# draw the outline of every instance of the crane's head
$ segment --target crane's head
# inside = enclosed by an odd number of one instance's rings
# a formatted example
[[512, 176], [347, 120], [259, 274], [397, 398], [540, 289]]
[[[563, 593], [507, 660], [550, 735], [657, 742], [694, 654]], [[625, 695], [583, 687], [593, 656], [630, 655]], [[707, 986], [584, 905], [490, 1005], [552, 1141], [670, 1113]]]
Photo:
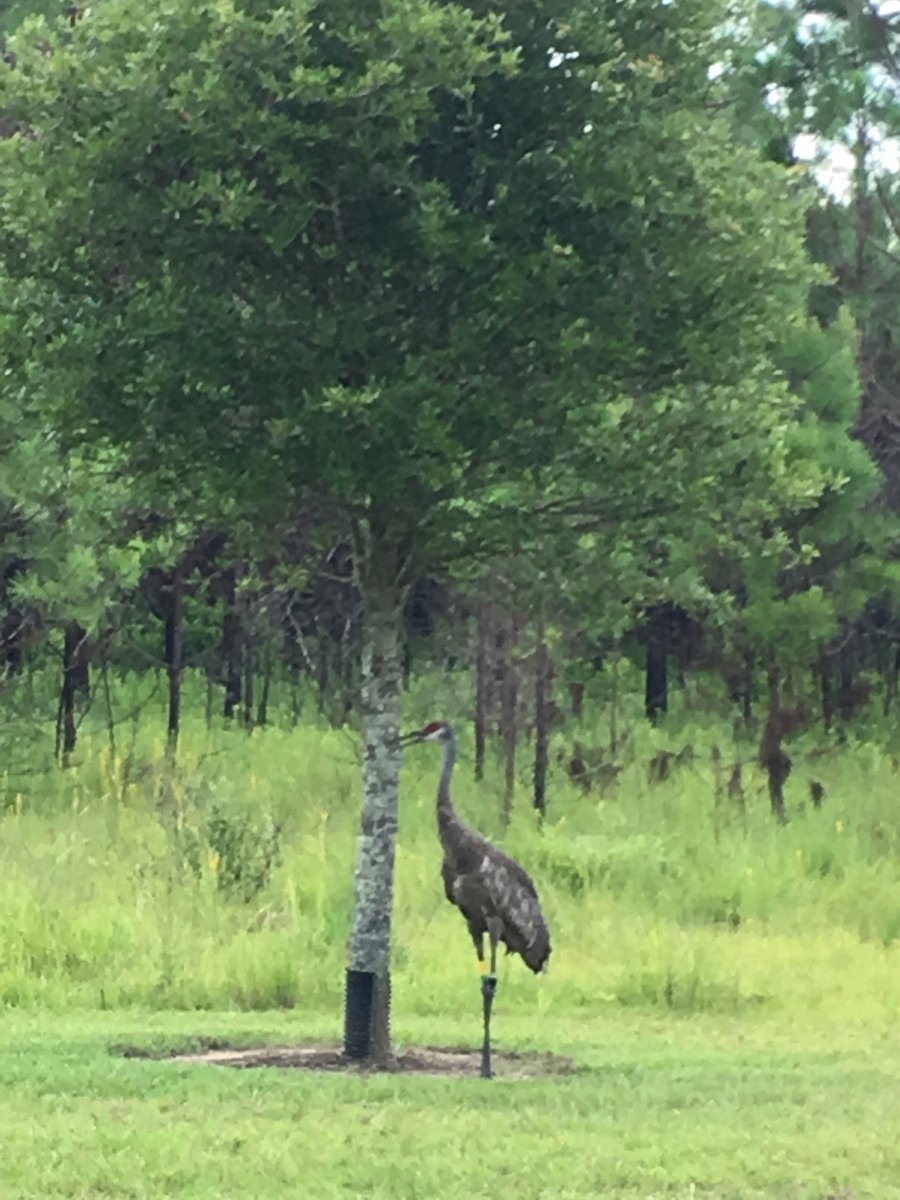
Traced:
[[433, 721], [420, 730], [413, 731], [401, 736], [401, 744], [414, 744], [426, 741], [434, 741], [445, 743], [453, 739], [454, 735], [453, 728], [445, 721]]

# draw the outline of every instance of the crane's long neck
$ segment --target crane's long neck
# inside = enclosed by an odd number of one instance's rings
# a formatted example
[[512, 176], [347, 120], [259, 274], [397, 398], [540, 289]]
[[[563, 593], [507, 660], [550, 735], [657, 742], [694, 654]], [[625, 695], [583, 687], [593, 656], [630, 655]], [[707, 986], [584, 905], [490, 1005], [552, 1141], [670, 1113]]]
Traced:
[[450, 784], [456, 757], [456, 746], [455, 737], [451, 736], [443, 744], [443, 765], [437, 793], [437, 814], [439, 830], [443, 830], [447, 824], [456, 817], [450, 794]]

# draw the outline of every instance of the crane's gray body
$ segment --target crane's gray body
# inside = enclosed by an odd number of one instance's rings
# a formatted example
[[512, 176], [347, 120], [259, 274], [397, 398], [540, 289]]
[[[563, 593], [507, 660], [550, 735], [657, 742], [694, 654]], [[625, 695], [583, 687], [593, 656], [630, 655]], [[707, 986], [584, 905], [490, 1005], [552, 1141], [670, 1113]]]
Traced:
[[517, 953], [533, 972], [545, 970], [551, 951], [549, 932], [532, 879], [523, 868], [460, 818], [450, 799], [450, 780], [455, 760], [455, 737], [451, 726], [443, 724], [427, 739], [440, 740], [445, 754], [437, 801], [438, 830], [444, 854], [441, 872], [446, 896], [464, 915], [480, 960], [484, 961], [484, 937], [486, 933], [507, 947], [507, 953]]

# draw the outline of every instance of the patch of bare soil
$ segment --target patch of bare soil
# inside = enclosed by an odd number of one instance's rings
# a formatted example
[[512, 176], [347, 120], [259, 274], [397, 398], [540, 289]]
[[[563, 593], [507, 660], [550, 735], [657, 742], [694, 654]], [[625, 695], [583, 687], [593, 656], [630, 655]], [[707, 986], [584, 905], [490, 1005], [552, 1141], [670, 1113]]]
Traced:
[[[180, 1063], [223, 1066], [235, 1068], [270, 1068], [359, 1073], [385, 1072], [451, 1076], [479, 1076], [481, 1060], [480, 1050], [432, 1047], [408, 1047], [394, 1055], [387, 1066], [347, 1058], [337, 1046], [321, 1045], [281, 1045], [238, 1049], [217, 1041], [189, 1051], [142, 1050], [136, 1047], [114, 1047], [113, 1052], [128, 1057], [150, 1057]], [[576, 1074], [578, 1068], [572, 1059], [549, 1053], [495, 1051], [491, 1054], [495, 1077], [507, 1079], [523, 1079]]]

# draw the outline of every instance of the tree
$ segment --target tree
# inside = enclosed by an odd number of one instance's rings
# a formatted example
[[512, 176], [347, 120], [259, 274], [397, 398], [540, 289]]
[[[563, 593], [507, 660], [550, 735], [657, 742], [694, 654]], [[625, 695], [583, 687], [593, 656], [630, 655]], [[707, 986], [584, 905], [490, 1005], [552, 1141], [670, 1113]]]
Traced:
[[[819, 629], [823, 716], [828, 725], [838, 697], [831, 680], [840, 664], [841, 690], [846, 693], [866, 653], [886, 678], [885, 705], [889, 705], [900, 665], [893, 560], [898, 542], [900, 367], [894, 333], [900, 308], [898, 192], [893, 164], [900, 134], [900, 27], [888, 4], [757, 4], [731, 26], [731, 38], [723, 56], [722, 85], [735, 100], [736, 123], [741, 136], [757, 141], [776, 162], [811, 161], [821, 192], [808, 217], [808, 242], [813, 257], [827, 266], [830, 275], [811, 295], [812, 324], [785, 343], [789, 373], [798, 381], [807, 411], [792, 454], [832, 476], [821, 505], [811, 505], [793, 528], [814, 552], [805, 565], [776, 580], [777, 564], [770, 564], [770, 580], [757, 589], [758, 612], [747, 614], [769, 644], [779, 642], [789, 658]], [[792, 597], [797, 619], [779, 622], [776, 605]], [[848, 332], [848, 312], [856, 328]]]
[[35, 330], [30, 352], [66, 383], [42, 399], [67, 438], [93, 443], [110, 438], [164, 491], [196, 480], [260, 531], [302, 503], [318, 503], [349, 540], [363, 609], [363, 798], [348, 979], [362, 990], [354, 1053], [369, 1050], [370, 997], [387, 996], [399, 769], [400, 623], [406, 588], [427, 569], [534, 544], [538, 530], [636, 528], [657, 539], [698, 511], [727, 513], [760, 483], [742, 476], [747, 458], [778, 458], [788, 393], [768, 353], [778, 331], [801, 313], [810, 279], [802, 244], [803, 201], [780, 171], [739, 147], [706, 110], [713, 6], [649, 4], [575, 5], [564, 19], [540, 0], [526, 0], [499, 16], [473, 7], [419, 0], [363, 9], [342, 0], [304, 1], [273, 11], [251, 0], [106, 0], [74, 27], [28, 22], [15, 38], [18, 67], [2, 78], [2, 98], [22, 132], [0, 148], [4, 249], [11, 316]]

